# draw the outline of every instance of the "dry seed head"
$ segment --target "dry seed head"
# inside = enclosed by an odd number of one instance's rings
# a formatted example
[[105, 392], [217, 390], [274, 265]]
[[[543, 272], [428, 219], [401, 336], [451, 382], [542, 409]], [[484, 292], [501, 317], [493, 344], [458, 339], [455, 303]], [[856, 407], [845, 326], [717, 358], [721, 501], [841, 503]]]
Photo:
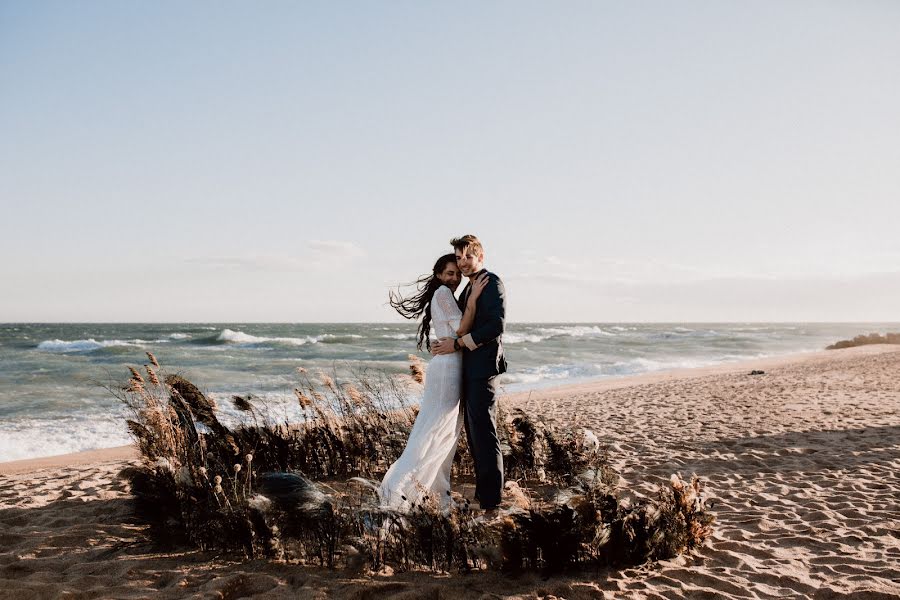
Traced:
[[155, 386], [159, 386], [160, 382], [157, 375], [149, 365], [144, 365], [147, 372], [149, 380], [150, 380], [151, 384]]
[[144, 380], [140, 373], [133, 367], [128, 367], [132, 375], [132, 379], [136, 380], [142, 384], [144, 383]]
[[359, 407], [365, 405], [365, 397], [361, 391], [351, 384], [345, 384], [344, 388], [347, 395], [350, 399], [353, 404]]
[[151, 363], [152, 364], [156, 367], [159, 368], [160, 366], [155, 356], [150, 352], [146, 352], [146, 354]]
[[416, 383], [420, 384], [424, 383], [425, 374], [423, 369], [419, 365], [415, 364], [410, 364], [409, 366], [412, 378]]
[[249, 454], [249, 452], [245, 457], [245, 459], [247, 463], [251, 463], [253, 459], [253, 454]]
[[425, 377], [425, 370], [423, 361], [417, 355], [409, 354], [408, 358], [410, 361], [409, 367], [411, 376], [416, 383], [423, 384]]
[[296, 367], [296, 371], [300, 374], [303, 375], [307, 374], [307, 369], [306, 369], [302, 367]]
[[214, 478], [214, 482], [217, 486], [221, 484], [222, 480], [222, 477], [218, 475], [217, 474]]
[[304, 408], [311, 406], [312, 402], [299, 388], [295, 388], [294, 392], [298, 399], [300, 406]]
[[219, 494], [223, 493], [223, 489], [221, 485], [220, 484], [216, 484], [214, 488], [214, 492]]
[[240, 472], [242, 468], [241, 464], [238, 463], [233, 465], [234, 472], [236, 473]]
[[322, 384], [329, 389], [334, 390], [335, 386], [334, 380], [328, 375], [321, 371], [319, 374]]

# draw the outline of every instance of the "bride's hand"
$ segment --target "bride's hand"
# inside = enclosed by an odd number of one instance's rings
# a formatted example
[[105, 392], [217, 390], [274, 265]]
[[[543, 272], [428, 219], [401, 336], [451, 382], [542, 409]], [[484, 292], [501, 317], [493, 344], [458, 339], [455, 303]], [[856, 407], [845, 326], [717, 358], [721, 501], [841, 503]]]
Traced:
[[431, 352], [432, 356], [436, 356], [446, 354], [451, 354], [455, 352], [453, 344], [453, 338], [447, 337], [439, 338], [439, 339], [431, 344]]
[[485, 273], [480, 276], [476, 281], [472, 283], [472, 291], [469, 295], [467, 302], [474, 307], [474, 305], [489, 281], [489, 276]]

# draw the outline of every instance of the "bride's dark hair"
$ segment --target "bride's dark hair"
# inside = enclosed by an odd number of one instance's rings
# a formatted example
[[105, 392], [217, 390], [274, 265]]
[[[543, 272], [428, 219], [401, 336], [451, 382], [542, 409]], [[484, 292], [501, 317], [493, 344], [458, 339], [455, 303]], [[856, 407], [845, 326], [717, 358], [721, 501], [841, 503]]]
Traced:
[[417, 347], [420, 351], [424, 345], [430, 351], [431, 300], [436, 290], [443, 284], [438, 276], [442, 273], [448, 264], [457, 262], [455, 254], [447, 254], [440, 257], [436, 262], [430, 275], [425, 275], [408, 285], [416, 287], [416, 292], [405, 299], [399, 292], [389, 291], [389, 304], [403, 317], [409, 319], [416, 319], [424, 314], [417, 336]]

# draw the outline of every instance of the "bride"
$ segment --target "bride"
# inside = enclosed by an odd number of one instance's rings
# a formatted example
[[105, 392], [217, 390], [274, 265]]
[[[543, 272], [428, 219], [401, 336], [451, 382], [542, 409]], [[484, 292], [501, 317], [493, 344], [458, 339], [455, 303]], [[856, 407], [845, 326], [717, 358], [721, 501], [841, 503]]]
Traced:
[[[462, 380], [462, 357], [460, 352], [433, 357], [427, 366], [424, 392], [417, 417], [402, 455], [388, 470], [380, 486], [379, 493], [383, 505], [403, 510], [427, 496], [435, 499], [442, 509], [450, 505], [450, 471], [463, 423], [463, 416], [460, 407]], [[476, 301], [487, 283], [487, 277], [473, 283], [464, 314], [458, 306], [454, 294], [460, 284], [461, 276], [454, 254], [447, 254], [437, 260], [430, 275], [425, 275], [415, 282], [418, 291], [407, 298], [390, 292], [390, 305], [407, 319], [422, 318], [417, 337], [417, 349], [431, 348], [430, 328], [433, 324], [436, 337], [461, 337], [469, 332], [474, 321]]]

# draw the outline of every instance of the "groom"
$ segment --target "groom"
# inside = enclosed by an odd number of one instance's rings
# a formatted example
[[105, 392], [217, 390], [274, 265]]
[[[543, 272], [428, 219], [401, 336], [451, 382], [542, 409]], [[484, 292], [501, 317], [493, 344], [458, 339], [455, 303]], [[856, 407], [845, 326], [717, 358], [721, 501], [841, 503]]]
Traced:
[[505, 288], [498, 276], [484, 269], [484, 251], [481, 243], [475, 235], [465, 235], [451, 240], [460, 272], [469, 278], [469, 283], [458, 302], [463, 311], [473, 284], [481, 276], [487, 277], [489, 282], [476, 301], [476, 316], [470, 333], [458, 339], [443, 338], [433, 345], [433, 354], [448, 354], [457, 351], [463, 351], [463, 402], [467, 440], [474, 462], [476, 474], [475, 496], [484, 510], [495, 510], [500, 502], [503, 483], [503, 461], [496, 426], [496, 381], [499, 374], [506, 372], [507, 366], [502, 345], [505, 317]]

